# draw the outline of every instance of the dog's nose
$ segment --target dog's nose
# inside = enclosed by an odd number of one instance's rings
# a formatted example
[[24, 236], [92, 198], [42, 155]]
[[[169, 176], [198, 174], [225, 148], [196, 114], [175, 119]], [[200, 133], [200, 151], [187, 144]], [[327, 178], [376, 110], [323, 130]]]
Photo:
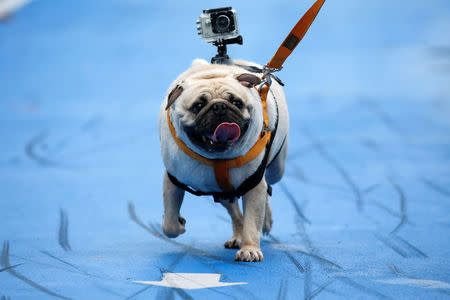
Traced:
[[219, 102], [218, 103], [214, 103], [212, 107], [213, 111], [216, 115], [221, 115], [225, 114], [228, 108], [226, 104]]

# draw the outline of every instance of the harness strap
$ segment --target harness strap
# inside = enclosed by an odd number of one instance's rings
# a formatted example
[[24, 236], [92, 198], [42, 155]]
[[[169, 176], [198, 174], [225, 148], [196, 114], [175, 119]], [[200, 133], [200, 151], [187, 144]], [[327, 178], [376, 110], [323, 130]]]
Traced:
[[216, 181], [219, 186], [223, 191], [227, 192], [231, 192], [235, 189], [234, 188], [230, 180], [229, 169], [227, 165], [227, 161], [225, 160], [219, 160], [214, 163], [214, 172]]
[[268, 85], [264, 84], [260, 89], [259, 92], [262, 104], [263, 110], [264, 129], [268, 129], [269, 127], [269, 119], [267, 109], [267, 98], [268, 92], [270, 88]]
[[[258, 173], [258, 169], [254, 174], [245, 181], [236, 191], [231, 193], [219, 192], [206, 192], [192, 189], [192, 188], [181, 182], [174, 176], [167, 172], [167, 174], [171, 182], [178, 187], [196, 196], [213, 196], [215, 201], [215, 202], [219, 202], [224, 199], [228, 199], [230, 202], [234, 202], [235, 199], [242, 196], [257, 185], [261, 179], [259, 179], [253, 187], [253, 182], [252, 177], [256, 177]], [[268, 183], [267, 190], [269, 196], [272, 196], [272, 187]]]

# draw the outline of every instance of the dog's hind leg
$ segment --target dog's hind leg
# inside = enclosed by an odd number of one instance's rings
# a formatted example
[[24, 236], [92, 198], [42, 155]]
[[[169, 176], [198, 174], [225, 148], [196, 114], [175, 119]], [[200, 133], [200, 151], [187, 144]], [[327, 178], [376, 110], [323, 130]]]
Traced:
[[185, 226], [186, 220], [180, 216], [180, 209], [183, 201], [184, 195], [184, 190], [178, 187], [172, 183], [168, 176], [167, 171], [164, 176], [163, 189], [164, 211], [164, 215], [162, 224], [162, 228], [165, 235], [170, 238], [174, 238], [181, 234], [185, 233]]
[[220, 202], [227, 210], [232, 220], [233, 236], [225, 242], [224, 247], [227, 248], [240, 248], [242, 241], [243, 218], [237, 199], [231, 202], [227, 199], [225, 199]]
[[263, 223], [262, 232], [264, 235], [268, 235], [269, 234], [272, 227], [273, 221], [272, 217], [272, 213], [270, 205], [269, 197], [267, 194], [266, 198], [265, 215]]
[[[288, 143], [288, 137], [286, 137], [281, 149], [277, 155], [268, 167], [265, 174], [265, 178], [267, 182], [272, 185], [280, 181], [284, 173], [285, 169], [285, 164], [287, 155]], [[270, 205], [269, 197], [267, 195], [265, 211], [265, 215], [263, 223], [262, 232], [265, 236], [269, 234], [273, 224], [272, 213]]]

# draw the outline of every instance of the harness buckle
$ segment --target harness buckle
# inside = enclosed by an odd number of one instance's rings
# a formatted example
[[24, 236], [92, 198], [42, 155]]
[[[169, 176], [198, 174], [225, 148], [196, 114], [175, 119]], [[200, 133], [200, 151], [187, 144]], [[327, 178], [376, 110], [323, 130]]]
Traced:
[[258, 91], [261, 92], [261, 90], [264, 85], [267, 85], [270, 89], [270, 87], [272, 83], [272, 73], [280, 71], [282, 68], [282, 67], [278, 69], [272, 68], [270, 68], [266, 65], [265, 65], [262, 70], [262, 74], [263, 73], [261, 85], [259, 87]]

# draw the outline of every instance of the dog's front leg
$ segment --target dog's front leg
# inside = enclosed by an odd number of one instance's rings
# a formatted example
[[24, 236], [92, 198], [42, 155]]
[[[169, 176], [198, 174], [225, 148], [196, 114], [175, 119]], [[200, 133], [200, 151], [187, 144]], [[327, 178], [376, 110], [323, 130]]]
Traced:
[[184, 194], [184, 190], [179, 188], [171, 182], [166, 171], [164, 176], [163, 189], [164, 211], [164, 215], [162, 224], [162, 228], [165, 235], [170, 238], [174, 238], [181, 234], [185, 233], [185, 226], [186, 220], [182, 217], [181, 217], [179, 212], [183, 201]]
[[264, 177], [258, 185], [243, 196], [243, 204], [244, 218], [241, 249], [236, 254], [236, 260], [243, 261], [263, 261], [263, 254], [260, 248], [260, 237], [265, 211], [265, 207], [267, 195], [267, 185]]
[[238, 203], [238, 199], [234, 199], [231, 203], [229, 199], [225, 199], [220, 202], [227, 210], [232, 220], [233, 236], [224, 243], [225, 248], [240, 248], [241, 246], [242, 239], [243, 217]]

